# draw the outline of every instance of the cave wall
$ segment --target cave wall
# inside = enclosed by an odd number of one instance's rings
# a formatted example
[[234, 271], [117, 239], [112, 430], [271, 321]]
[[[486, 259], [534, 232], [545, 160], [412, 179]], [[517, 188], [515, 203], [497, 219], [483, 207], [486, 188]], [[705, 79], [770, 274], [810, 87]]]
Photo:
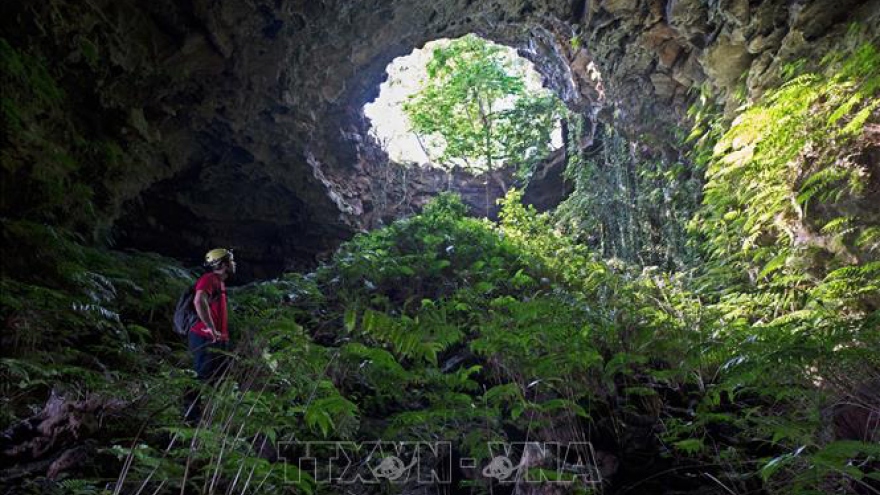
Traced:
[[[93, 1], [51, 0], [36, 3], [17, 0], [0, 6], [5, 68], [27, 66], [3, 74], [4, 101], [2, 216], [58, 224], [121, 246], [156, 251], [191, 261], [212, 245], [234, 246], [256, 277], [309, 263], [352, 234], [417, 208], [439, 183], [429, 176], [409, 183], [414, 189], [400, 193], [403, 203], [390, 210], [376, 182], [387, 175], [387, 161], [371, 142], [361, 106], [376, 97], [388, 62], [431, 40], [474, 33], [515, 47], [534, 63], [546, 82], [569, 106], [592, 118], [612, 121], [635, 136], [652, 135], [662, 152], [676, 152], [676, 132], [699, 86], [724, 105], [732, 106], [738, 91], [754, 96], [778, 83], [782, 65], [802, 56], [814, 58], [835, 45], [852, 20], [877, 24], [878, 1], [807, 2], [728, 0], [710, 4], [698, 0], [496, 1], [449, 0], [427, 4], [416, 0], [330, 1]], [[47, 79], [59, 92], [43, 91], [35, 80]]]

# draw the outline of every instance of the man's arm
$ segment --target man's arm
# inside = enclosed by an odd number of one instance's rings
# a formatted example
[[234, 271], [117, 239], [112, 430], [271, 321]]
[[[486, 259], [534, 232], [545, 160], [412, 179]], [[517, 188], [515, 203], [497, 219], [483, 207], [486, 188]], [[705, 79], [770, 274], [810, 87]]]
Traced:
[[204, 323], [213, 336], [213, 341], [215, 341], [221, 336], [215, 325], [211, 314], [208, 293], [203, 290], [197, 290], [194, 299], [194, 306], [199, 317]]

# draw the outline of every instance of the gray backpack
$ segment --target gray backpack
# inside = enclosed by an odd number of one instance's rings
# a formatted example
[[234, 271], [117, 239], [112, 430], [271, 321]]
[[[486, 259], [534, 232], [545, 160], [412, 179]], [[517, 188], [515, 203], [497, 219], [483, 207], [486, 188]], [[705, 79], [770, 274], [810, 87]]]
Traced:
[[179, 297], [176, 307], [173, 320], [173, 328], [175, 333], [183, 337], [187, 337], [189, 330], [200, 320], [194, 306], [194, 299], [195, 291], [192, 285], [186, 289], [186, 291]]

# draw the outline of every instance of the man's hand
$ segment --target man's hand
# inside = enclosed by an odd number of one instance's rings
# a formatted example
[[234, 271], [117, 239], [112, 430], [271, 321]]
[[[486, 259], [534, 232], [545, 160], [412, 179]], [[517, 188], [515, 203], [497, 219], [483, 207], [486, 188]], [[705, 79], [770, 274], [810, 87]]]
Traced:
[[212, 343], [216, 343], [220, 338], [221, 337], [221, 333], [216, 330], [215, 328], [209, 328], [209, 329], [211, 333], [211, 341]]

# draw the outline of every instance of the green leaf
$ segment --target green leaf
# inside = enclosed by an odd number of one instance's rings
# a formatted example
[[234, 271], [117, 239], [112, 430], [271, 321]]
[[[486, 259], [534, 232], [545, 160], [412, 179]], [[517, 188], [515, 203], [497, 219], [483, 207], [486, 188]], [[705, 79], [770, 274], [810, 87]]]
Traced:
[[689, 439], [682, 440], [674, 443], [675, 448], [690, 455], [696, 454], [704, 449], [704, 444], [703, 439], [691, 438]]
[[344, 315], [344, 324], [345, 328], [348, 332], [352, 332], [356, 326], [357, 316], [357, 312], [355, 308], [350, 307], [346, 309]]
[[784, 467], [789, 464], [804, 451], [805, 446], [802, 446], [792, 452], [781, 455], [771, 459], [761, 468], [760, 472], [762, 479], [766, 482], [777, 472]]

